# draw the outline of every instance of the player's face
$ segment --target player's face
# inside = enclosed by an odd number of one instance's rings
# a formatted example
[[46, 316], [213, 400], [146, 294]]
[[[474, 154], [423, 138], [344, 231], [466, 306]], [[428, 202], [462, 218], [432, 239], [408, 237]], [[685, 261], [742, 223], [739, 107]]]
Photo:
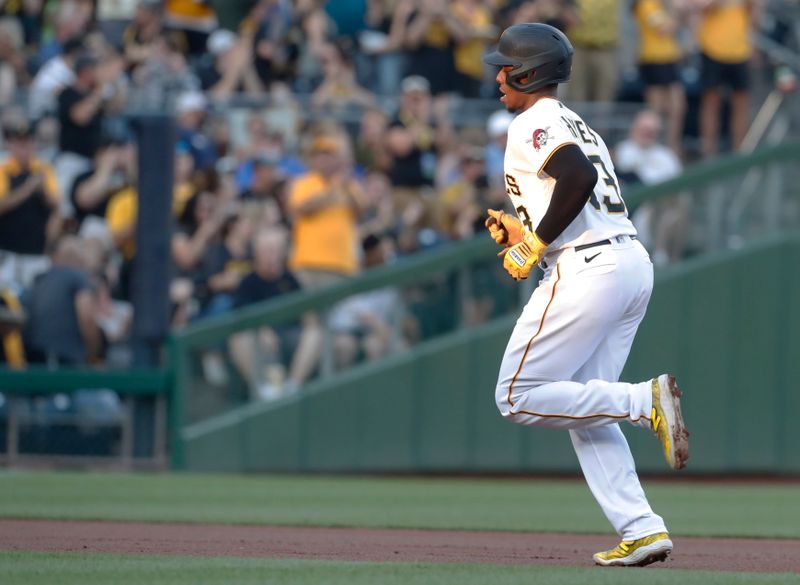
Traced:
[[525, 99], [525, 95], [506, 84], [507, 78], [507, 74], [512, 68], [512, 66], [504, 66], [499, 71], [496, 77], [499, 89], [502, 95], [500, 100], [505, 106], [507, 110], [512, 111], [520, 109], [524, 106]]

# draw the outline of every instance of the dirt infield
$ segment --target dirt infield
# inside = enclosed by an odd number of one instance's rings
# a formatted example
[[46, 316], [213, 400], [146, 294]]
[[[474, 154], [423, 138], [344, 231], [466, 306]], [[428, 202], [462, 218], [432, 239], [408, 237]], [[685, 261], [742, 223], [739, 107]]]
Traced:
[[[520, 565], [592, 566], [591, 553], [617, 544], [612, 536], [515, 533], [292, 527], [61, 521], [0, 520], [0, 550], [218, 556], [374, 561], [451, 563], [486, 563]], [[676, 538], [673, 558], [653, 566], [664, 568], [756, 572], [800, 572], [800, 540]]]

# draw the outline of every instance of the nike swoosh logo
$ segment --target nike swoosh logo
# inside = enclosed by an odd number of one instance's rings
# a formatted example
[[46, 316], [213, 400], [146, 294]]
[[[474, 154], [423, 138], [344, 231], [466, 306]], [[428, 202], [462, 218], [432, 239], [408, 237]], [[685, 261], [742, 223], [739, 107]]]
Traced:
[[584, 259], [585, 263], [589, 263], [590, 262], [601, 254], [601, 252], [600, 252], [590, 257], [585, 257]]

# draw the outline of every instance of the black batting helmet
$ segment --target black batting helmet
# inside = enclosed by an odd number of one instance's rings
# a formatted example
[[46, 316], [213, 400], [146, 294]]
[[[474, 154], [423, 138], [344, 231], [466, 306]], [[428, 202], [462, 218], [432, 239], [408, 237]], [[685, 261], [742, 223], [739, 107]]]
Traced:
[[564, 83], [570, 79], [573, 48], [567, 37], [559, 30], [549, 25], [540, 23], [523, 23], [510, 26], [502, 33], [496, 50], [484, 56], [484, 61], [488, 64], [502, 67], [507, 66], [513, 67], [507, 74], [506, 84], [522, 93], [530, 93], [552, 84]]

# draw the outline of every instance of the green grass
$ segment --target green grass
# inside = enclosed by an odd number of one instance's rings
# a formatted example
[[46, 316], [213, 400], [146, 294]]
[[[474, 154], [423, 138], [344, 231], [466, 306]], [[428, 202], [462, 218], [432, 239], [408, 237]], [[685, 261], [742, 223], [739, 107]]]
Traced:
[[[321, 476], [249, 476], [174, 474], [40, 473], [7, 471], [0, 473], [0, 517], [26, 518], [196, 522], [258, 524], [532, 531], [540, 532], [611, 533], [611, 529], [582, 481], [333, 477]], [[769, 485], [720, 483], [645, 482], [646, 491], [656, 512], [662, 515], [673, 533], [683, 535], [800, 538], [800, 484]]]
[[333, 585], [471, 585], [510, 585], [591, 583], [595, 585], [625, 585], [645, 582], [649, 585], [673, 585], [798, 584], [798, 575], [643, 569], [573, 568], [462, 564], [361, 563], [336, 561], [306, 561], [292, 560], [114, 555], [60, 553], [0, 552], [0, 581], [5, 585], [91, 585], [95, 584], [136, 585], [147, 583], [162, 585], [190, 585], [214, 583], [304, 585], [318, 584]]

